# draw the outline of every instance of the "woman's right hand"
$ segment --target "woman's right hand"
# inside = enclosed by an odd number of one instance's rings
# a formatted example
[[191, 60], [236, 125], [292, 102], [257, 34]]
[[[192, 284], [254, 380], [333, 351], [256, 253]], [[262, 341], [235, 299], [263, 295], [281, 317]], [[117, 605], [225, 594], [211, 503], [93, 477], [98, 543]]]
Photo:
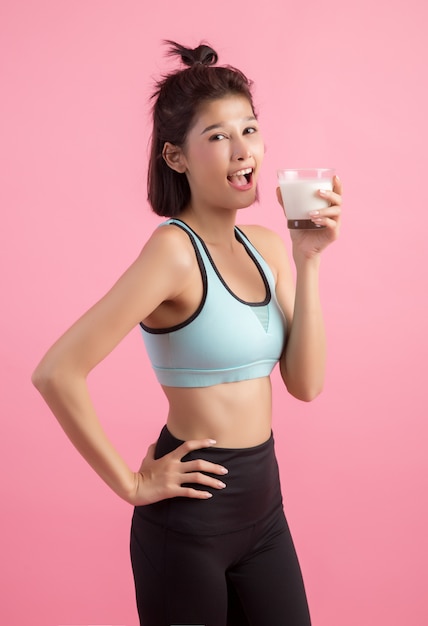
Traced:
[[207, 475], [205, 471], [211, 474], [223, 475], [227, 474], [227, 469], [220, 465], [201, 459], [197, 459], [183, 462], [182, 458], [190, 452], [195, 450], [212, 446], [216, 442], [207, 438], [202, 440], [188, 440], [171, 452], [157, 459], [154, 458], [156, 444], [151, 444], [139, 470], [135, 475], [136, 486], [135, 495], [132, 499], [132, 504], [137, 506], [150, 504], [162, 500], [175, 497], [184, 497], [200, 499], [207, 499], [212, 497], [212, 493], [187, 486], [183, 486], [183, 484], [195, 483], [216, 489], [222, 489], [227, 487], [222, 481]]

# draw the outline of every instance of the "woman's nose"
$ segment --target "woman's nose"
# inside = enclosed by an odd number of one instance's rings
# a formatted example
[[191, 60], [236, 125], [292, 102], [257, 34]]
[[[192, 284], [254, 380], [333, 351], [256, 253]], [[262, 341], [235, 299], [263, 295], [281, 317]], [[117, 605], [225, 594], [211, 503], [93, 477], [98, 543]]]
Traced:
[[250, 152], [249, 147], [245, 141], [241, 140], [236, 140], [236, 141], [233, 147], [233, 154], [232, 156], [233, 160], [244, 161], [251, 157], [251, 153]]

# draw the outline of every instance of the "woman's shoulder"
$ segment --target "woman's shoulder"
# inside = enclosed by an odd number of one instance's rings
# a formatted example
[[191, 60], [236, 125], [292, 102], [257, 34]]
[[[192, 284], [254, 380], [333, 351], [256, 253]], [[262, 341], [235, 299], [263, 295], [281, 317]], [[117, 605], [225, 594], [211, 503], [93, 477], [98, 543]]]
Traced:
[[148, 268], [157, 275], [167, 274], [170, 276], [175, 276], [177, 280], [182, 278], [195, 268], [195, 254], [190, 240], [187, 233], [173, 225], [163, 223], [154, 230], [146, 241], [136, 261], [136, 265], [142, 270]]
[[186, 231], [172, 222], [165, 221], [158, 225], [151, 234], [144, 247], [154, 248], [162, 254], [166, 254], [170, 257], [180, 256], [184, 254], [186, 257], [186, 251], [191, 254], [192, 246], [189, 237]]

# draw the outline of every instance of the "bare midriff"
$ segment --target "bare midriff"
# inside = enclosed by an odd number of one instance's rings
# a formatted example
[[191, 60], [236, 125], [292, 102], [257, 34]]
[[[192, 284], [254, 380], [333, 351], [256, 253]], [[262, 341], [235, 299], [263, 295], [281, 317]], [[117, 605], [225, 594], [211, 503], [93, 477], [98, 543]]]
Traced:
[[269, 376], [240, 382], [221, 384], [209, 387], [193, 388], [163, 387], [169, 403], [167, 426], [173, 436], [184, 441], [193, 439], [210, 438], [216, 440], [216, 446], [226, 448], [245, 448], [258, 445], [269, 439], [271, 432], [271, 384]]

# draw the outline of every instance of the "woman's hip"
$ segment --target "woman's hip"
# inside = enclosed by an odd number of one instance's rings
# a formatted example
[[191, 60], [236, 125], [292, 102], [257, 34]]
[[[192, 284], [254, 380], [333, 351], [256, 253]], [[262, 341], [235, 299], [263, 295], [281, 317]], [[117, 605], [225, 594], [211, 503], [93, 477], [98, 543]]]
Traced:
[[[211, 498], [206, 500], [178, 497], [135, 508], [135, 515], [142, 520], [181, 532], [204, 535], [213, 535], [243, 529], [256, 523], [282, 507], [282, 500], [278, 468], [274, 447], [274, 441], [272, 433], [270, 438], [262, 444], [248, 448], [223, 448], [215, 447], [196, 450], [183, 457], [182, 462], [200, 458], [222, 465], [228, 469], [228, 474], [221, 479], [226, 483], [226, 488], [221, 491], [207, 488], [213, 494]], [[165, 426], [162, 430], [156, 446], [155, 456], [158, 458], [174, 450], [183, 442], [172, 435]], [[193, 488], [207, 490], [206, 486], [191, 484]]]

